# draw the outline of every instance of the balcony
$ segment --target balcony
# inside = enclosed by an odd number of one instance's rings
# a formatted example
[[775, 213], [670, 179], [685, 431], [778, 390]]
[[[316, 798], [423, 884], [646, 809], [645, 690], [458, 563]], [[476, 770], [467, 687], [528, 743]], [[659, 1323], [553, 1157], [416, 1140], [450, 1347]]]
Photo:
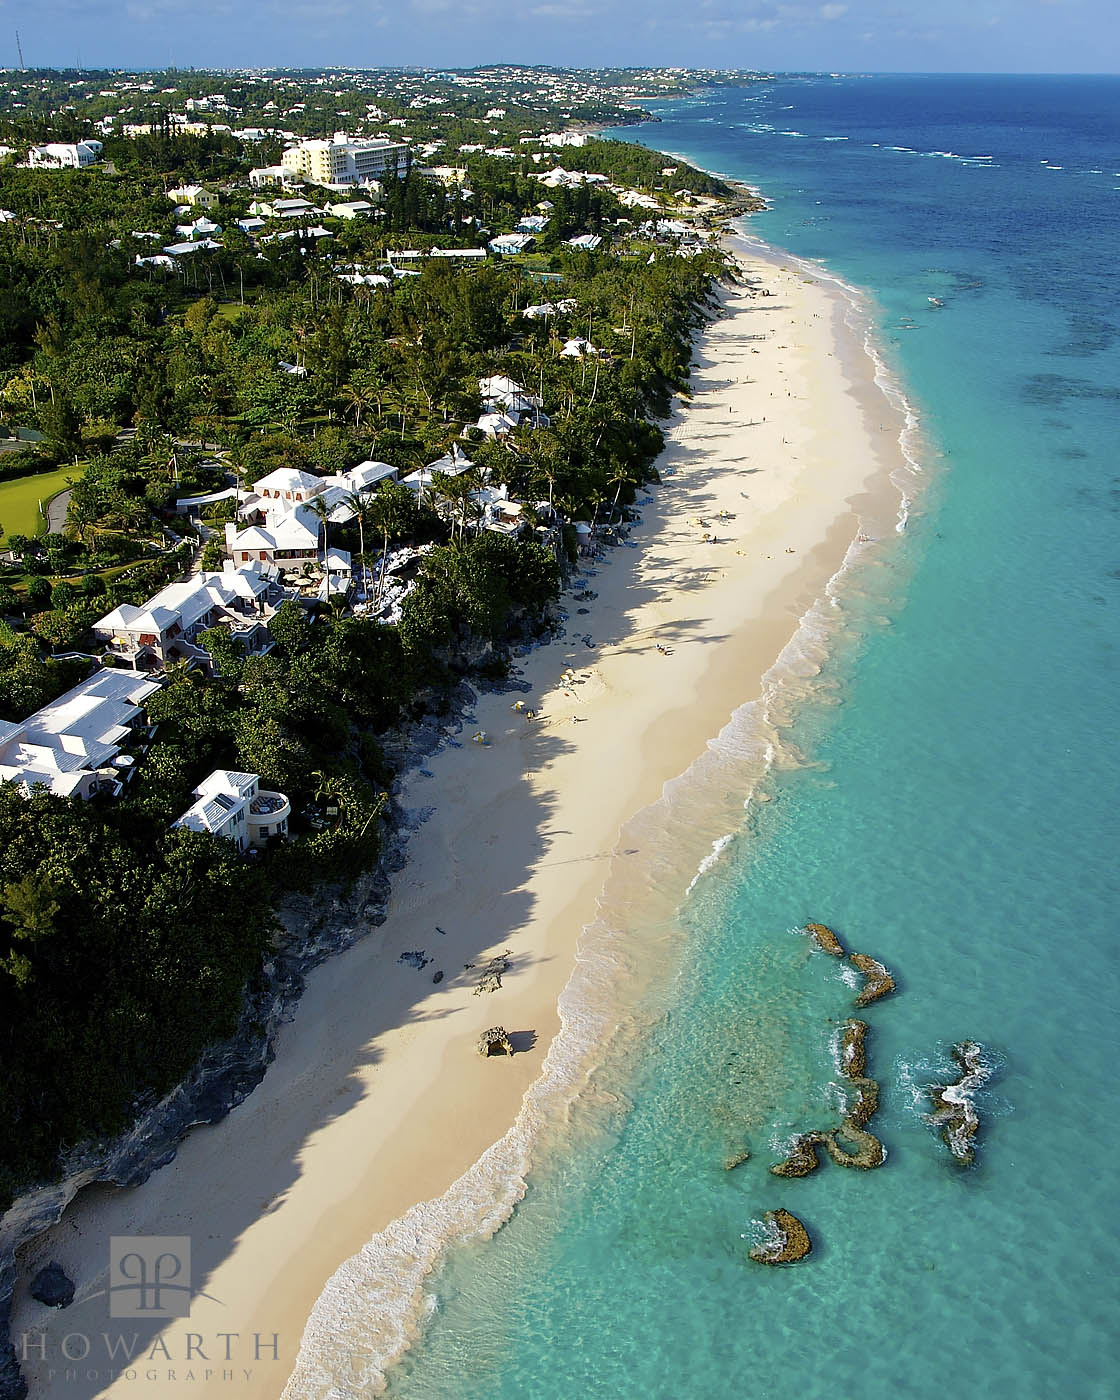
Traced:
[[258, 821], [266, 820], [271, 824], [284, 820], [291, 812], [290, 802], [284, 794], [261, 789], [249, 804], [250, 817]]

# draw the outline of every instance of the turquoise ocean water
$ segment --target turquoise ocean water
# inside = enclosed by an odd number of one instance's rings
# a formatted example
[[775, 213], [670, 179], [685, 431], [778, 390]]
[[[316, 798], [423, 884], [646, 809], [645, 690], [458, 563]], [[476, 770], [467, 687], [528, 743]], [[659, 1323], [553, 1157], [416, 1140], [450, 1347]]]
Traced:
[[[772, 774], [739, 831], [686, 897], [642, 1033], [597, 1072], [593, 1093], [538, 1155], [524, 1200], [492, 1239], [456, 1248], [431, 1283], [434, 1308], [418, 1344], [390, 1374], [389, 1393], [403, 1400], [569, 1400], [573, 1397], [940, 1397], [946, 1392], [1039, 1399], [1120, 1395], [1116, 1096], [1118, 848], [1117, 622], [1120, 611], [1120, 78], [783, 78], [664, 105], [661, 123], [624, 134], [758, 185], [773, 203], [748, 231], [871, 292], [876, 340], [921, 416], [927, 484], [906, 531], [849, 581], [828, 663], [785, 736], [804, 760]], [[873, 1127], [890, 1154], [881, 1170], [862, 1174], [827, 1164], [807, 1180], [780, 1182], [766, 1171], [793, 1130], [835, 1122], [834, 1021], [851, 1014], [851, 987], [792, 927], [819, 918], [896, 971], [900, 993], [868, 1010], [870, 1066], [884, 1098]], [[978, 1100], [982, 1123], [977, 1166], [960, 1171], [922, 1118], [918, 1091], [948, 1068], [947, 1049], [965, 1036], [982, 1041], [994, 1073]], [[790, 1269], [764, 1269], [746, 1258], [761, 1212], [780, 1205], [802, 1217], [816, 1242], [812, 1259]], [[657, 930], [632, 928], [634, 946], [659, 946]], [[749, 1145], [752, 1159], [728, 1173], [723, 1158]]]

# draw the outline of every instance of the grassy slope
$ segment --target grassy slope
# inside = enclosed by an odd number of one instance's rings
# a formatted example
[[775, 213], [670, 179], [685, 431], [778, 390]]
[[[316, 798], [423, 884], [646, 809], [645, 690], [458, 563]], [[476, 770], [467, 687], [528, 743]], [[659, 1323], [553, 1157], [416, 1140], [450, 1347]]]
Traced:
[[16, 533], [32, 536], [44, 529], [44, 522], [39, 512], [39, 501], [46, 505], [47, 501], [81, 475], [81, 468], [70, 465], [53, 470], [0, 483], [0, 537], [5, 533]]

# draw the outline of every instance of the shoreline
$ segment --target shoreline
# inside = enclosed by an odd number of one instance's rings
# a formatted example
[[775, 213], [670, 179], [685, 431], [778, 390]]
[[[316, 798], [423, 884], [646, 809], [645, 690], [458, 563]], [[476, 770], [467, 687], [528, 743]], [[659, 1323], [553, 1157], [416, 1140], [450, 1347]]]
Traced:
[[[868, 421], [866, 399], [884, 386], [836, 351], [843, 339], [841, 296], [804, 272], [760, 261], [750, 246], [738, 255], [781, 296], [755, 299], [735, 288], [723, 298], [729, 310], [697, 338], [693, 403], [674, 413], [658, 486], [631, 544], [609, 552], [585, 585], [600, 594], [584, 620], [570, 599], [568, 635], [533, 652], [522, 665], [541, 719], [528, 724], [503, 694], [480, 696], [474, 714], [492, 742], [447, 747], [407, 777], [402, 804], [433, 811], [394, 884], [386, 925], [315, 971], [262, 1086], [223, 1122], [191, 1133], [174, 1162], [128, 1193], [97, 1187], [24, 1253], [24, 1269], [57, 1257], [79, 1286], [66, 1331], [80, 1325], [81, 1302], [105, 1284], [106, 1234], [192, 1234], [196, 1285], [223, 1303], [197, 1302], [188, 1328], [277, 1335], [276, 1356], [254, 1357], [240, 1395], [276, 1397], [306, 1342], [288, 1393], [301, 1399], [322, 1393], [322, 1371], [343, 1383], [327, 1349], [339, 1339], [354, 1384], [370, 1384], [384, 1355], [408, 1342], [406, 1312], [398, 1308], [395, 1335], [355, 1342], [320, 1295], [335, 1270], [354, 1300], [353, 1255], [371, 1265], [368, 1242], [395, 1221], [400, 1244], [424, 1264], [419, 1231], [426, 1220], [439, 1244], [458, 1231], [443, 1201], [450, 1185], [474, 1173], [473, 1228], [495, 1228], [519, 1194], [517, 1178], [497, 1204], [482, 1161], [505, 1142], [527, 1163], [528, 1143], [510, 1143], [510, 1127], [552, 1055], [581, 930], [593, 921], [606, 876], [626, 860], [618, 835], [702, 755], [768, 673], [847, 560], [856, 533], [887, 534], [891, 475], [905, 469], [897, 406], [880, 411], [896, 430]], [[43, 1367], [26, 1366], [34, 1395], [157, 1395], [164, 1380], [50, 1384]], [[509, 948], [514, 952], [502, 991], [477, 998], [463, 966]], [[510, 1061], [482, 1061], [473, 1051], [479, 1030], [502, 1020], [520, 1050]], [[54, 1318], [22, 1293], [13, 1314], [14, 1335]], [[445, 980], [396, 962], [400, 953], [422, 950]], [[175, 1321], [163, 1332], [167, 1351], [183, 1363], [185, 1325]], [[229, 1393], [219, 1366], [211, 1382], [198, 1378], [195, 1394]], [[555, 684], [565, 664], [581, 674], [578, 687]], [[719, 543], [704, 542], [694, 518], [707, 519]], [[599, 780], [608, 765], [617, 787], [608, 793]], [[479, 887], [478, 869], [490, 871], [495, 889]]]

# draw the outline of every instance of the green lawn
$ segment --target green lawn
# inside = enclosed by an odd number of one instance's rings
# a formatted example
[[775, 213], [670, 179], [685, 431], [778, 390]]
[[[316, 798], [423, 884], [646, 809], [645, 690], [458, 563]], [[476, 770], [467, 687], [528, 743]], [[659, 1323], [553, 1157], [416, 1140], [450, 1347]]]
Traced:
[[0, 483], [0, 535], [15, 533], [33, 536], [46, 527], [39, 511], [39, 501], [44, 503], [81, 476], [82, 466], [70, 465], [57, 469]]

